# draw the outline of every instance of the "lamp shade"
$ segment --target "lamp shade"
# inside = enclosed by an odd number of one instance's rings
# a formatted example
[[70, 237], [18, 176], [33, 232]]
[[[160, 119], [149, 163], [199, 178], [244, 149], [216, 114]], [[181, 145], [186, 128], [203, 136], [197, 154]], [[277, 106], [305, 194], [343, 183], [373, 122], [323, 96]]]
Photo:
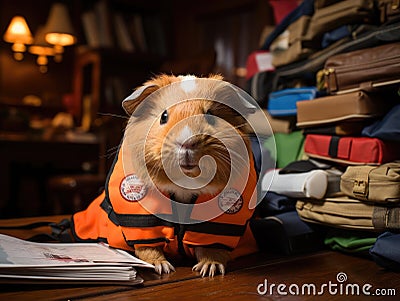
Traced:
[[14, 16], [9, 25], [3, 37], [5, 41], [11, 43], [30, 44], [33, 42], [33, 38], [30, 30], [24, 17], [20, 16]]
[[33, 44], [29, 47], [29, 52], [36, 55], [40, 55], [51, 56], [55, 55], [55, 51], [54, 50], [53, 45], [50, 44], [46, 42], [45, 37], [45, 28], [44, 26], [40, 26], [37, 31], [35, 35]]
[[38, 56], [36, 61], [39, 66], [39, 68], [40, 72], [45, 73], [46, 73], [48, 68], [47, 67], [48, 61], [47, 56], [53, 56], [56, 54], [53, 45], [50, 44], [46, 42], [45, 37], [45, 28], [44, 26], [40, 26], [37, 31], [35, 35], [33, 44], [29, 47], [29, 52]]
[[47, 42], [54, 45], [65, 46], [72, 45], [76, 43], [76, 39], [69, 15], [67, 5], [60, 3], [54, 3], [51, 8], [47, 22], [46, 27], [46, 33], [45, 38]]

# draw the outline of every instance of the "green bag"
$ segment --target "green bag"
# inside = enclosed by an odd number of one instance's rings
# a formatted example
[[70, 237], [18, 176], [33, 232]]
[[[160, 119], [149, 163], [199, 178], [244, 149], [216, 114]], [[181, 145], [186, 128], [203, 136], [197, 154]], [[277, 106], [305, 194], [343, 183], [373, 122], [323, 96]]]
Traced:
[[338, 251], [346, 253], [357, 254], [361, 254], [368, 253], [369, 249], [373, 246], [379, 234], [367, 232], [343, 230], [341, 229], [331, 229], [326, 235], [324, 240], [324, 244], [334, 251]]
[[276, 168], [282, 168], [292, 162], [303, 159], [304, 153], [304, 137], [301, 131], [295, 131], [289, 134], [283, 133], [276, 133], [272, 136], [267, 139], [264, 143], [264, 147], [268, 150], [272, 158], [276, 163]]

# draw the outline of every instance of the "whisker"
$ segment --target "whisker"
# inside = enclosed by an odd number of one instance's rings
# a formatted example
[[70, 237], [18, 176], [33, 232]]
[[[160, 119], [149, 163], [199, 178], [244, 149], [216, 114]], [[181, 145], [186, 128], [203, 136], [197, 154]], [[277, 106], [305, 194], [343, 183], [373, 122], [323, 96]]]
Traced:
[[118, 117], [116, 118], [128, 119], [131, 117], [122, 115], [117, 114], [109, 113], [98, 112], [97, 114], [103, 116]]
[[[233, 171], [237, 174], [238, 174], [242, 175], [242, 171], [247, 169], [249, 165], [249, 161], [244, 158], [241, 156], [235, 151], [231, 150], [230, 154], [235, 158], [231, 158], [232, 157], [221, 152], [218, 157], [222, 163], [223, 162], [224, 162], [230, 165]], [[235, 159], [235, 160], [236, 165], [231, 163], [233, 159]], [[221, 146], [218, 146], [222, 149], [225, 149]]]

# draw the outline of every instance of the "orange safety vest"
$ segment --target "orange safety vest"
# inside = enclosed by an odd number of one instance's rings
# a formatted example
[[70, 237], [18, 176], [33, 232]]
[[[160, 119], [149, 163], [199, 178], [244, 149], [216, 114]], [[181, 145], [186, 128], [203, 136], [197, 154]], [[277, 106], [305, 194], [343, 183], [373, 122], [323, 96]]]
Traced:
[[[249, 226], [249, 220], [254, 212], [254, 205], [249, 209], [249, 205], [251, 201], [255, 202], [257, 177], [252, 156], [250, 156], [250, 173], [243, 192], [237, 196], [238, 191], [232, 188], [228, 188], [216, 196], [201, 195], [193, 198], [192, 204], [185, 205], [184, 210], [180, 208], [180, 204], [173, 201], [173, 196], [162, 195], [157, 191], [148, 190], [134, 174], [125, 176], [123, 169], [121, 150], [120, 150], [107, 177], [105, 189], [85, 210], [75, 213], [72, 218], [72, 233], [77, 241], [103, 241], [116, 248], [132, 251], [137, 247], [146, 246], [159, 246], [163, 248], [164, 253], [170, 256], [183, 255], [195, 256], [193, 247], [198, 246], [225, 248], [232, 251], [232, 258], [256, 252], [257, 246]], [[218, 216], [209, 219], [210, 212], [219, 212]], [[232, 194], [239, 197], [230, 202]]]

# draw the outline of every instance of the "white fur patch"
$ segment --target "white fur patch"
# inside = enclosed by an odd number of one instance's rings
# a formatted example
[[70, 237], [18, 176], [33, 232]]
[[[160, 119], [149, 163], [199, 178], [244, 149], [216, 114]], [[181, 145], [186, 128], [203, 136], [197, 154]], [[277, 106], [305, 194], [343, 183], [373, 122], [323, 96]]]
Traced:
[[182, 145], [182, 144], [193, 136], [193, 133], [191, 129], [188, 125], [185, 125], [183, 129], [181, 131], [178, 137], [177, 138], [177, 142]]
[[188, 75], [186, 76], [181, 76], [181, 81], [180, 85], [182, 89], [183, 90], [188, 93], [189, 92], [191, 92], [195, 90], [197, 86], [196, 81], [195, 82], [196, 77], [194, 76]]

